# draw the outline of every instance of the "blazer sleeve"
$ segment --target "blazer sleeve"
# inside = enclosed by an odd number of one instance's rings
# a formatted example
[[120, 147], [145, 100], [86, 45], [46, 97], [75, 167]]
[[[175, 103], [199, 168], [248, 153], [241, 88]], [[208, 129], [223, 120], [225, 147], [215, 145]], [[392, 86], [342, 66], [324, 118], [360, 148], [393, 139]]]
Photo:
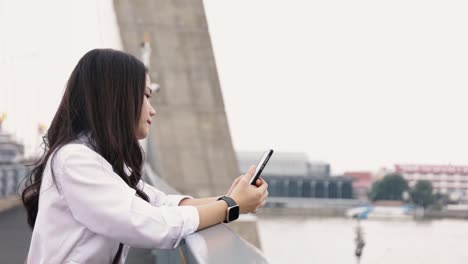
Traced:
[[112, 238], [120, 242], [134, 247], [151, 248], [175, 248], [184, 237], [196, 231], [199, 224], [198, 210], [192, 206], [157, 207], [136, 196], [136, 191], [128, 186], [118, 175], [114, 173], [110, 164], [100, 155], [84, 145], [76, 144], [70, 144], [62, 148], [57, 154], [58, 164], [57, 183], [75, 219], [93, 232]]

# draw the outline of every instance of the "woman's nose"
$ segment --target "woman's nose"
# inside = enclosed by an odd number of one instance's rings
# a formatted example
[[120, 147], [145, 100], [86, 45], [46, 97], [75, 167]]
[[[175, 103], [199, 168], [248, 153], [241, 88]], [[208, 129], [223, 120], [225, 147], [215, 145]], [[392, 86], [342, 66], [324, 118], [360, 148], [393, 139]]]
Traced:
[[155, 109], [151, 106], [150, 111], [150, 115], [151, 117], [155, 115], [157, 114], [155, 113], [157, 113]]

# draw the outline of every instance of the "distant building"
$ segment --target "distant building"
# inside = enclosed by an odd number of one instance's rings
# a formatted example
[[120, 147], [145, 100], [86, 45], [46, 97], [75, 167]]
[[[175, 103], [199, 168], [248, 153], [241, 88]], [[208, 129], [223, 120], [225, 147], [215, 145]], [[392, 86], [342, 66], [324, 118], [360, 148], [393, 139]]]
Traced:
[[23, 159], [24, 149], [23, 145], [14, 141], [11, 135], [1, 130], [0, 127], [0, 199], [16, 195], [16, 192], [21, 179], [25, 176], [27, 172], [27, 168], [20, 163]]
[[[303, 153], [293, 153], [275, 152], [262, 173], [262, 177], [269, 183], [269, 193], [271, 197], [300, 197], [323, 198], [338, 198], [349, 199], [353, 198], [352, 179], [342, 176], [330, 176], [330, 166], [328, 163], [316, 161], [313, 162], [309, 161], [307, 155]], [[262, 156], [263, 152], [237, 152], [239, 166], [242, 173], [246, 172], [250, 165], [256, 165]]]
[[450, 195], [453, 198], [459, 198], [468, 199], [468, 166], [440, 165], [428, 165], [406, 164], [397, 164], [395, 167], [395, 171], [401, 174], [408, 182], [410, 186], [414, 186], [418, 180], [427, 180], [431, 182], [433, 187], [434, 193], [438, 193]]
[[24, 153], [24, 146], [21, 144], [14, 141], [11, 135], [7, 133], [2, 131], [0, 127], [0, 164], [8, 164], [17, 163], [21, 161], [23, 157]]
[[360, 172], [354, 171], [356, 172], [346, 172], [345, 171], [344, 176], [352, 179], [352, 184], [354, 192], [356, 198], [362, 201], [367, 201], [368, 199], [368, 194], [371, 188], [374, 181], [374, 177], [372, 173], [371, 172], [359, 171]]

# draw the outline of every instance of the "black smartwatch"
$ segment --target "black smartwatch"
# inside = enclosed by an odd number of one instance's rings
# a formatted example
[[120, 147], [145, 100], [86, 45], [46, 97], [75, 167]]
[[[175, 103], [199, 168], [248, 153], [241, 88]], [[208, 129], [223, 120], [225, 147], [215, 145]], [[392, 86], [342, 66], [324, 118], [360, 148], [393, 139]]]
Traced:
[[228, 223], [238, 219], [240, 211], [239, 207], [235, 201], [230, 197], [226, 196], [223, 196], [217, 199], [219, 200], [217, 201], [221, 200], [225, 201], [228, 205], [227, 213], [226, 218], [223, 222], [226, 223]]

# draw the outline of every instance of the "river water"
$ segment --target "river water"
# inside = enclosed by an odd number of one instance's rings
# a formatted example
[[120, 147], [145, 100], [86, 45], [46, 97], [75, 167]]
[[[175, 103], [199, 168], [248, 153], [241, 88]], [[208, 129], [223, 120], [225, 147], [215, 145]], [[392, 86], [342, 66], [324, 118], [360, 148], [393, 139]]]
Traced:
[[334, 263], [345, 264], [349, 263], [376, 264], [463, 264], [468, 263], [468, 221], [456, 220], [412, 221], [408, 220], [391, 221], [379, 220], [361, 220], [360, 225], [365, 243], [360, 261], [355, 256], [356, 241], [355, 243], [357, 222], [355, 220], [339, 218], [294, 218], [263, 216], [258, 221], [259, 233], [263, 250], [266, 256], [273, 264], [320, 263]]

